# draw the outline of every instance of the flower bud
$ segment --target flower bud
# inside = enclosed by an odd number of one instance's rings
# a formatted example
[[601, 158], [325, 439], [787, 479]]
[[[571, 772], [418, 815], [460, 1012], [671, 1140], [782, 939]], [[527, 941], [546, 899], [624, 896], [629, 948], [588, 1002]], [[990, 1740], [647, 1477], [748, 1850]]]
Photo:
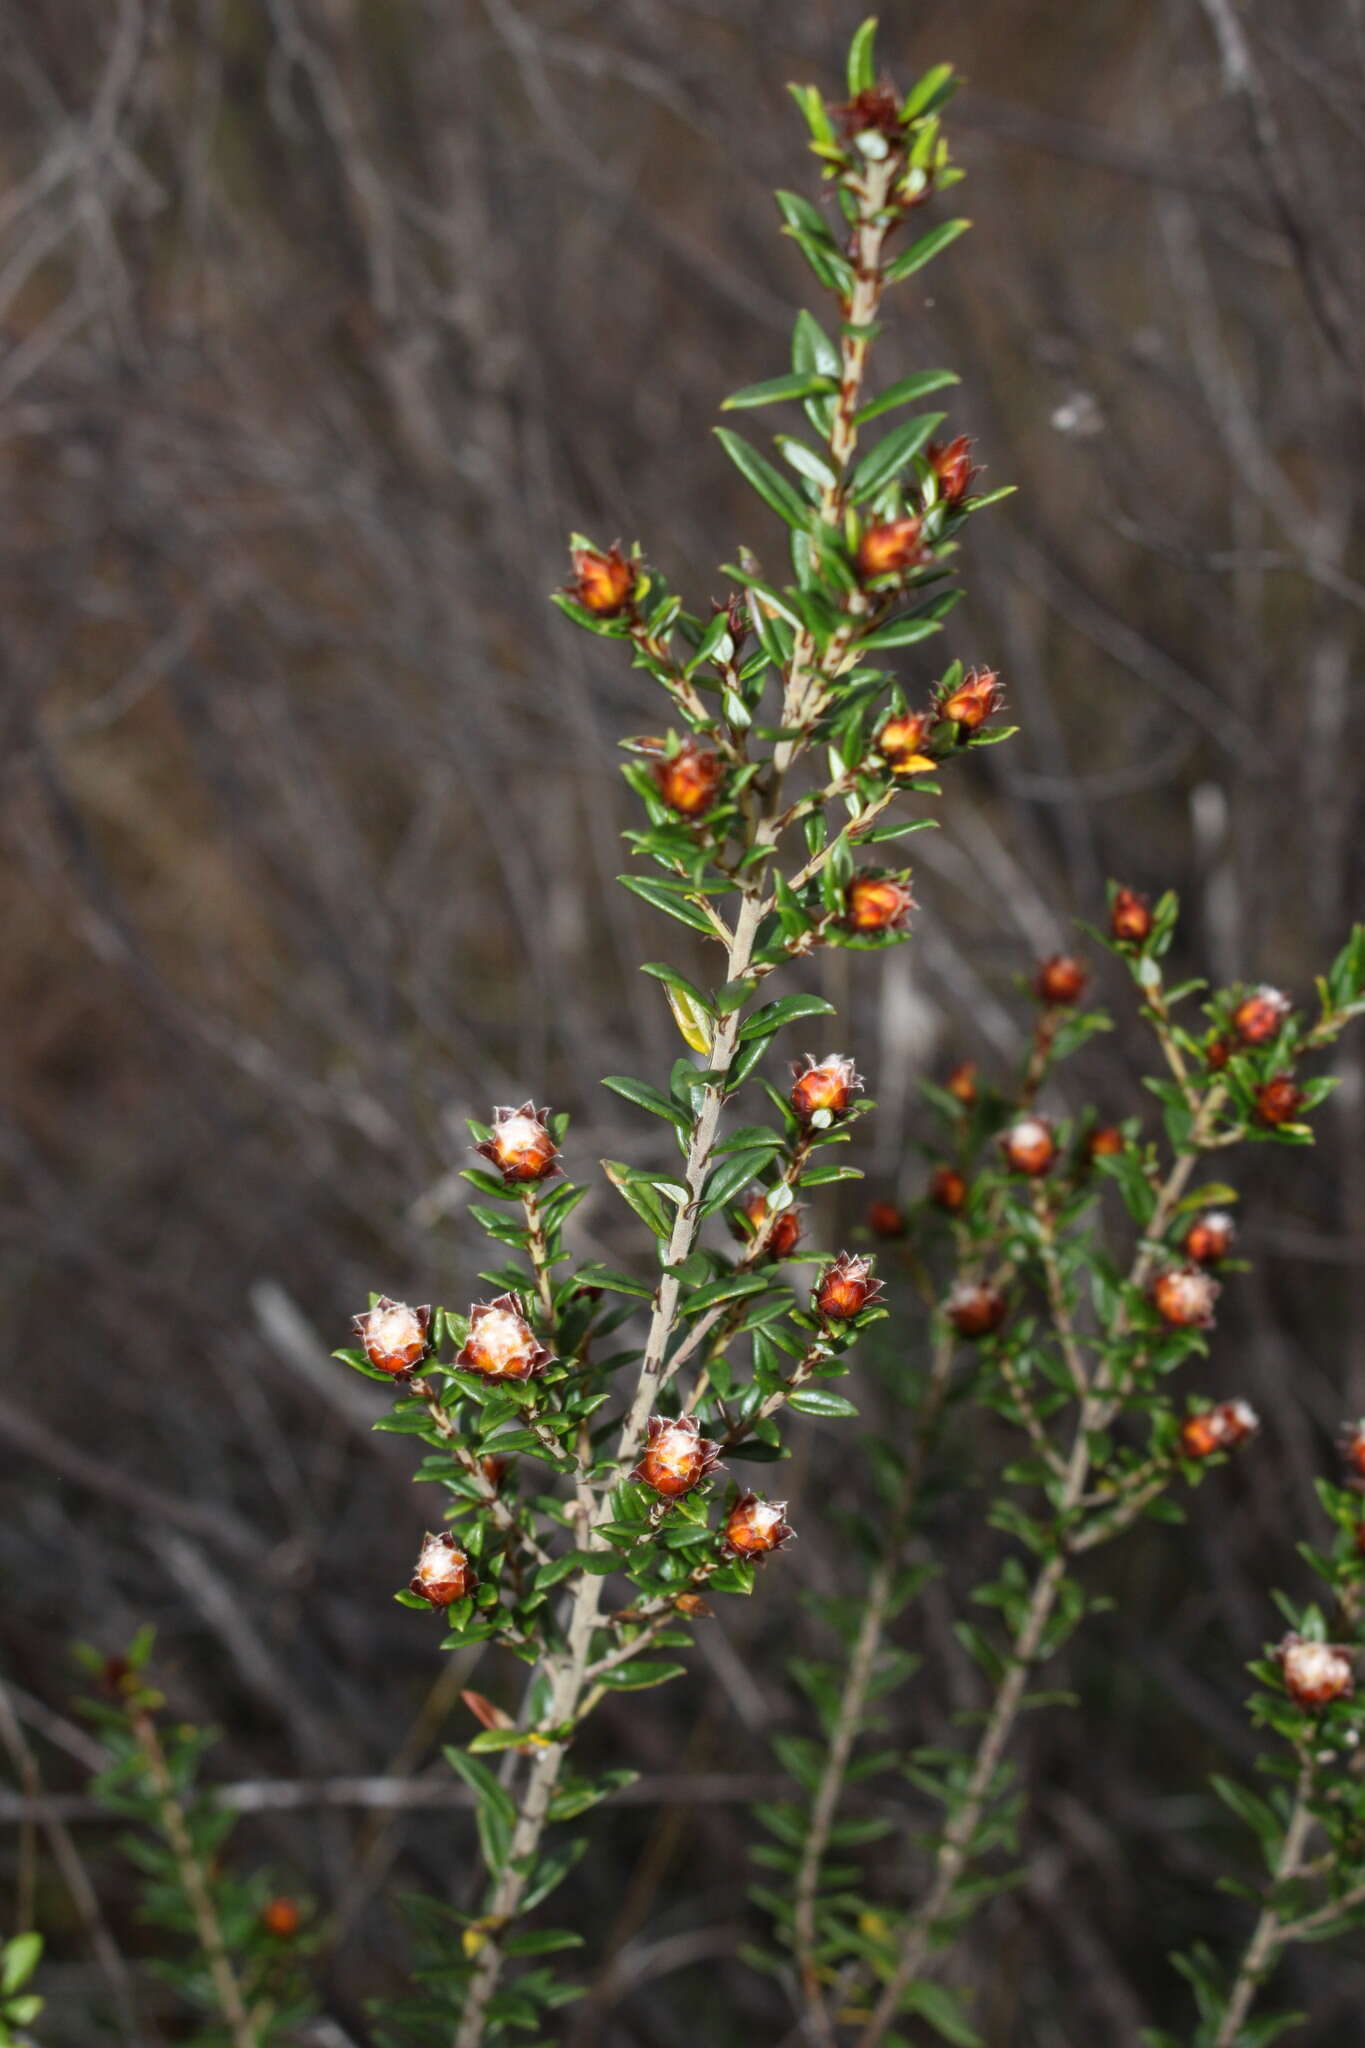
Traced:
[[948, 1166], [941, 1166], [932, 1173], [929, 1185], [929, 1196], [934, 1205], [951, 1214], [958, 1214], [965, 1205], [968, 1194], [968, 1184], [964, 1175], [958, 1169]]
[[649, 1418], [645, 1450], [631, 1476], [666, 1499], [678, 1498], [688, 1493], [713, 1470], [719, 1456], [719, 1445], [701, 1436], [699, 1426], [694, 1417], [669, 1418], [656, 1415]]
[[480, 1458], [479, 1463], [482, 1476], [490, 1488], [495, 1493], [500, 1493], [507, 1473], [511, 1464], [511, 1459], [506, 1456], [490, 1454]]
[[742, 1558], [754, 1558], [773, 1554], [795, 1535], [785, 1520], [786, 1503], [771, 1503], [749, 1492], [735, 1502], [724, 1525], [723, 1544], [733, 1554]]
[[904, 1212], [893, 1202], [883, 1199], [873, 1201], [868, 1204], [865, 1216], [867, 1226], [874, 1236], [886, 1240], [897, 1240], [906, 1236], [907, 1222]]
[[1240, 1399], [1220, 1404], [1198, 1414], [1187, 1417], [1181, 1426], [1180, 1445], [1183, 1455], [1194, 1460], [1203, 1460], [1218, 1451], [1235, 1450], [1260, 1428], [1259, 1418], [1248, 1403]]
[[261, 1909], [259, 1918], [262, 1929], [276, 1939], [289, 1940], [298, 1934], [301, 1923], [301, 1914], [296, 1901], [286, 1895], [270, 1899]]
[[927, 751], [928, 736], [935, 721], [928, 713], [907, 712], [893, 715], [881, 726], [874, 743], [876, 751], [896, 775], [906, 775], [928, 771], [936, 766], [933, 756]]
[[976, 732], [1004, 703], [1003, 689], [995, 671], [971, 669], [939, 705], [940, 717], [954, 722], [969, 732]]
[[830, 1119], [837, 1119], [847, 1113], [857, 1093], [864, 1084], [851, 1057], [833, 1054], [821, 1061], [806, 1053], [803, 1064], [794, 1061], [791, 1066], [794, 1082], [789, 1098], [793, 1109], [801, 1123], [808, 1123], [821, 1111], [827, 1112]]
[[1291, 1000], [1280, 991], [1264, 984], [1240, 1001], [1232, 1013], [1231, 1023], [1234, 1032], [1243, 1045], [1254, 1047], [1263, 1045], [1275, 1038], [1292, 1009]]
[[353, 1317], [353, 1327], [360, 1338], [370, 1364], [379, 1370], [392, 1375], [400, 1375], [415, 1369], [429, 1349], [430, 1306], [413, 1308], [382, 1295], [371, 1310]]
[[692, 1593], [683, 1593], [676, 1596], [672, 1602], [673, 1609], [689, 1619], [699, 1619], [710, 1618], [714, 1611], [702, 1596]]
[[976, 1062], [963, 1060], [953, 1067], [944, 1084], [947, 1091], [965, 1107], [972, 1107], [977, 1101]]
[[1175, 1327], [1210, 1328], [1214, 1321], [1214, 1305], [1221, 1290], [1219, 1283], [1200, 1266], [1189, 1264], [1166, 1269], [1155, 1278], [1151, 1291], [1153, 1303], [1163, 1320]]
[[870, 870], [855, 875], [846, 886], [844, 894], [845, 912], [843, 921], [848, 928], [860, 933], [875, 934], [903, 930], [915, 902], [908, 882], [894, 875]]
[[[800, 1239], [803, 1210], [802, 1205], [794, 1203], [777, 1212], [767, 1232], [765, 1254], [769, 1259], [780, 1260], [790, 1256]], [[740, 1210], [751, 1238], [756, 1237], [768, 1222], [772, 1213], [769, 1208], [765, 1189], [756, 1189], [746, 1199]]]
[[551, 1359], [551, 1351], [539, 1341], [522, 1311], [521, 1300], [507, 1292], [490, 1303], [476, 1305], [470, 1310], [468, 1337], [454, 1364], [484, 1376], [521, 1381], [534, 1377]]
[[828, 1320], [852, 1320], [876, 1300], [882, 1291], [882, 1283], [872, 1275], [871, 1262], [865, 1257], [842, 1252], [821, 1274], [813, 1295], [813, 1306]]
[[1068, 1007], [1078, 1002], [1084, 990], [1088, 977], [1084, 965], [1071, 955], [1054, 955], [1040, 964], [1035, 978], [1034, 989], [1040, 1001], [1049, 1006]]
[[478, 1582], [466, 1553], [448, 1532], [425, 1535], [414, 1576], [410, 1582], [410, 1590], [434, 1607], [446, 1607], [472, 1593]]
[[549, 1109], [536, 1110], [532, 1102], [526, 1101], [519, 1108], [495, 1107], [493, 1127], [489, 1138], [473, 1147], [476, 1152], [491, 1162], [501, 1173], [507, 1186], [531, 1184], [557, 1176], [560, 1170], [556, 1163], [559, 1153], [548, 1128]]
[[1231, 1215], [1222, 1211], [1209, 1211], [1193, 1220], [1183, 1240], [1183, 1249], [1187, 1258], [1202, 1266], [1215, 1264], [1228, 1256], [1236, 1237], [1236, 1225]]
[[966, 496], [980, 469], [970, 461], [971, 442], [967, 436], [960, 436], [945, 444], [930, 443], [926, 451], [927, 462], [937, 480], [941, 497], [949, 506], [956, 507]]
[[1121, 1129], [1114, 1126], [1101, 1126], [1090, 1130], [1085, 1140], [1085, 1152], [1089, 1159], [1117, 1156], [1123, 1152], [1127, 1142]]
[[654, 762], [650, 769], [663, 801], [674, 811], [684, 817], [696, 817], [710, 810], [715, 804], [724, 780], [724, 768], [719, 756], [695, 739], [690, 737], [683, 740], [674, 753]]
[[636, 569], [615, 545], [605, 553], [594, 549], [577, 550], [572, 553], [573, 577], [566, 587], [567, 594], [586, 609], [602, 617], [616, 617], [627, 607], [634, 593], [636, 582]]
[[1339, 1452], [1355, 1478], [1365, 1480], [1365, 1418], [1342, 1425], [1337, 1441]]
[[1254, 1092], [1257, 1118], [1269, 1127], [1279, 1127], [1291, 1123], [1295, 1120], [1304, 1100], [1303, 1091], [1298, 1087], [1289, 1073], [1279, 1073], [1256, 1088]]
[[1204, 1048], [1204, 1056], [1206, 1064], [1211, 1071], [1221, 1071], [1227, 1067], [1232, 1053], [1232, 1046], [1225, 1037], [1214, 1035], [1207, 1042]]
[[1049, 1123], [1042, 1117], [1028, 1116], [1018, 1120], [1001, 1134], [999, 1143], [1006, 1162], [1011, 1170], [1029, 1177], [1040, 1177], [1048, 1171], [1056, 1155], [1056, 1144]]
[[1110, 909], [1110, 931], [1115, 941], [1122, 944], [1141, 945], [1149, 937], [1153, 926], [1152, 912], [1145, 897], [1126, 887], [1116, 889]]
[[831, 107], [830, 111], [838, 116], [846, 134], [851, 137], [874, 130], [899, 143], [905, 142], [897, 94], [887, 85], [866, 87], [847, 103]]
[[1002, 1292], [989, 1281], [963, 1279], [955, 1284], [944, 1302], [944, 1312], [959, 1335], [968, 1339], [977, 1339], [995, 1332], [1003, 1324], [1007, 1310], [1007, 1303]]
[[922, 521], [917, 515], [907, 515], [897, 519], [870, 527], [863, 533], [857, 547], [855, 562], [859, 579], [867, 581], [909, 569], [928, 558], [928, 551], [920, 540]]
[[1348, 1647], [1322, 1643], [1291, 1633], [1283, 1638], [1273, 1654], [1279, 1663], [1287, 1692], [1298, 1706], [1309, 1708], [1321, 1707], [1337, 1699], [1351, 1697], [1354, 1684], [1354, 1651]]

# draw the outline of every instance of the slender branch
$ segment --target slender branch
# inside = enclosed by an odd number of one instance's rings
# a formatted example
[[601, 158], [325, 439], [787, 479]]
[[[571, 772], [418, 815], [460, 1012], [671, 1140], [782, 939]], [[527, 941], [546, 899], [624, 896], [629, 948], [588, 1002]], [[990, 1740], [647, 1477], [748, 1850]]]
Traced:
[[521, 1198], [528, 1234], [528, 1253], [535, 1277], [538, 1297], [545, 1321], [547, 1339], [552, 1338], [555, 1324], [555, 1308], [548, 1246], [540, 1213], [538, 1192], [534, 1183], [523, 1188]]
[[1303, 1754], [1293, 1806], [1273, 1875], [1271, 1897], [1260, 1913], [1250, 1941], [1244, 1953], [1214, 2043], [1214, 2048], [1234, 2048], [1264, 1979], [1288, 1933], [1273, 1902], [1276, 1889], [1299, 1874], [1306, 1843], [1314, 1822], [1311, 1804], [1314, 1770], [1311, 1754]]

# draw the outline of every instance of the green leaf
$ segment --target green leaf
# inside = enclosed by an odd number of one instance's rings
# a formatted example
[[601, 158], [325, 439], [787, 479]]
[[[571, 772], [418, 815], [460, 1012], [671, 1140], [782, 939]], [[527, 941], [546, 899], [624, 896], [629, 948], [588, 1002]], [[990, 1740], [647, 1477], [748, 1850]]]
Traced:
[[647, 1299], [651, 1297], [654, 1290], [650, 1285], [625, 1274], [600, 1264], [593, 1263], [581, 1267], [575, 1277], [579, 1286], [600, 1288], [606, 1291]]
[[20, 1990], [32, 1975], [42, 1955], [43, 1937], [35, 1931], [29, 1931], [12, 1938], [0, 1953], [0, 1992], [7, 1996]]
[[630, 1169], [621, 1162], [601, 1161], [603, 1169], [612, 1185], [657, 1238], [666, 1242], [672, 1234], [672, 1222], [657, 1194], [648, 1185], [630, 1180]]
[[865, 19], [853, 36], [848, 52], [846, 76], [850, 98], [873, 88], [876, 82], [874, 45], [878, 20], [875, 15]]
[[701, 1207], [702, 1216], [710, 1215], [733, 1199], [762, 1168], [771, 1155], [767, 1150], [756, 1150], [726, 1156], [714, 1169], [705, 1183]]
[[720, 1303], [764, 1292], [772, 1283], [762, 1274], [739, 1272], [725, 1275], [699, 1288], [686, 1299], [685, 1312], [703, 1311]]
[[905, 1995], [905, 2003], [954, 2048], [984, 2048], [982, 2038], [964, 2017], [955, 1994], [944, 1985], [921, 1978], [910, 1986]]
[[837, 382], [841, 369], [840, 350], [810, 313], [804, 308], [798, 313], [793, 330], [792, 350], [793, 366], [797, 370], [814, 371]]
[[784, 1025], [802, 1018], [836, 1014], [836, 1006], [821, 997], [810, 994], [799, 993], [783, 997], [765, 1005], [746, 1019], [739, 1032], [739, 1040], [744, 1041], [767, 1037]]
[[870, 650], [915, 644], [941, 630], [940, 621], [928, 618], [908, 616], [876, 628], [860, 638], [859, 644], [861, 648]]
[[912, 402], [939, 389], [960, 384], [960, 377], [946, 368], [919, 373], [900, 380], [879, 396], [861, 408], [855, 415], [855, 423], [860, 426], [902, 404]]
[[788, 1405], [799, 1413], [828, 1418], [843, 1418], [856, 1416], [859, 1412], [852, 1402], [841, 1396], [824, 1389], [803, 1388], [790, 1396]]
[[694, 904], [681, 897], [663, 884], [650, 879], [621, 874], [617, 879], [623, 886], [649, 904], [693, 929], [714, 937], [715, 929], [707, 915]]
[[631, 1077], [621, 1076], [604, 1077], [603, 1084], [621, 1097], [648, 1111], [669, 1121], [681, 1132], [686, 1133], [690, 1128], [690, 1121], [685, 1112], [649, 1084]]
[[742, 437], [725, 428], [715, 428], [714, 433], [724, 449], [751, 487], [790, 526], [803, 530], [809, 527], [812, 509], [774, 468]]
[[948, 246], [973, 224], [967, 219], [955, 219], [941, 224], [928, 232], [886, 267], [885, 282], [893, 284], [912, 274]]
[[838, 390], [837, 380], [815, 372], [793, 371], [741, 389], [724, 400], [721, 409], [728, 410], [755, 407], [813, 396], [828, 395]]
[[602, 1673], [598, 1682], [607, 1687], [617, 1690], [647, 1689], [670, 1681], [685, 1672], [686, 1667], [680, 1664], [659, 1661], [641, 1660], [622, 1665], [611, 1671]]
[[946, 416], [943, 412], [917, 416], [893, 430], [858, 463], [851, 480], [850, 491], [855, 500], [872, 494], [894, 478], [923, 447]]

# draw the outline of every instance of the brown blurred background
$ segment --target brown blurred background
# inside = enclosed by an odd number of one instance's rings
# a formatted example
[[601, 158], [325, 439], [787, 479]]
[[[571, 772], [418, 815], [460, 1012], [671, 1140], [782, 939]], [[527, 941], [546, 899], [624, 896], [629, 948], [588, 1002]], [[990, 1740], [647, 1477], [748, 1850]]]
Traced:
[[[0, 1551], [4, 1672], [49, 1787], [78, 1796], [86, 1757], [71, 1720], [70, 1637], [114, 1647], [149, 1617], [176, 1710], [223, 1725], [222, 1775], [251, 1783], [418, 1773], [418, 1800], [449, 1784], [435, 1745], [470, 1730], [430, 1631], [391, 1603], [427, 1512], [400, 1441], [368, 1434], [371, 1389], [322, 1361], [369, 1288], [463, 1304], [486, 1251], [463, 1211], [464, 1115], [528, 1095], [572, 1109], [575, 1166], [656, 1143], [597, 1076], [661, 1070], [677, 1043], [641, 961], [686, 947], [613, 883], [629, 813], [612, 748], [656, 715], [642, 679], [550, 608], [569, 528], [641, 542], [695, 605], [723, 589], [714, 564], [774, 536], [708, 435], [723, 394], [780, 368], [808, 276], [776, 228], [770, 186], [814, 183], [783, 81], [836, 83], [859, 6], [818, 0], [7, 0], [0, 7], [0, 777], [0, 1308]], [[968, 78], [954, 121], [974, 234], [894, 301], [878, 377], [949, 363], [964, 375], [951, 420], [1017, 498], [973, 524], [947, 650], [1001, 668], [1022, 733], [951, 777], [941, 833], [916, 837], [917, 941], [882, 960], [840, 954], [821, 971], [883, 1107], [859, 1141], [876, 1192], [920, 1189], [915, 1077], [961, 1055], [1007, 1062], [1027, 1023], [1012, 977], [1102, 905], [1105, 875], [1184, 896], [1183, 965], [1283, 983], [1301, 995], [1362, 904], [1359, 496], [1365, 363], [1365, 5], [1359, 0], [888, 1], [882, 51], [900, 80], [947, 56]], [[1065, 1660], [1089, 1713], [1034, 1716], [1022, 1755], [1036, 1792], [1027, 1883], [986, 1917], [974, 1973], [990, 2048], [1066, 2048], [1188, 2018], [1164, 1952], [1179, 1939], [1236, 1940], [1247, 1912], [1211, 1887], [1246, 1841], [1211, 1806], [1206, 1772], [1248, 1763], [1241, 1666], [1275, 1627], [1267, 1587], [1302, 1583], [1292, 1544], [1317, 1528], [1310, 1487], [1338, 1415], [1365, 1405], [1365, 1091], [1357, 1041], [1314, 1154], [1256, 1154], [1245, 1237], [1258, 1269], [1228, 1291], [1208, 1391], [1249, 1394], [1269, 1423], [1251, 1463], [1198, 1493], [1189, 1537], [1154, 1527], [1107, 1565], [1119, 1606]], [[789, 1476], [800, 1561], [707, 1630], [689, 1682], [603, 1711], [594, 1742], [644, 1774], [638, 1798], [605, 1814], [568, 1906], [612, 1963], [580, 2038], [628, 2048], [778, 2039], [789, 2020], [780, 1987], [744, 1970], [746, 1791], [774, 1773], [764, 1727], [806, 1724], [782, 1673], [805, 1586], [857, 1594], [830, 1500], [859, 1483], [847, 1436], [806, 1423]], [[468, 1888], [468, 1821], [339, 1805], [250, 1814], [238, 1849], [290, 1867], [343, 1917], [318, 2048], [367, 2040], [363, 1999], [399, 1983], [394, 1888]], [[93, 2042], [104, 1990], [66, 1892], [46, 1865], [52, 2043]], [[896, 1740], [936, 1740], [969, 1692], [938, 1592], [903, 1634], [932, 1664], [889, 1708]], [[1317, 2048], [1356, 2039], [1363, 1956], [1306, 1951], [1286, 1979]], [[141, 1948], [109, 1832], [75, 1814], [74, 1835], [122, 1948]], [[1139, 1108], [1135, 1040], [1120, 1031], [1081, 1065], [1106, 1115]], [[993, 1554], [974, 1495], [944, 1507], [936, 1533], [968, 1585]], [[594, 1194], [577, 1239], [590, 1256], [639, 1257], [628, 1217]], [[511, 1702], [517, 1674], [487, 1660], [477, 1683]], [[906, 1851], [893, 1836], [882, 1875], [895, 1896]]]

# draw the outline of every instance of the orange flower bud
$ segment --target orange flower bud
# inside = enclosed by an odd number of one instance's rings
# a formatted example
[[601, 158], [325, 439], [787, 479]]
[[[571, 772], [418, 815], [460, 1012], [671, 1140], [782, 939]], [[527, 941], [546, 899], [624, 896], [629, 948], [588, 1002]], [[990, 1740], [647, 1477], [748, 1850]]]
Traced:
[[1088, 979], [1087, 972], [1082, 962], [1072, 956], [1054, 955], [1042, 963], [1037, 971], [1034, 984], [1035, 992], [1042, 1002], [1050, 1006], [1064, 1007], [1073, 1005], [1080, 999]]
[[944, 1084], [947, 1091], [966, 1107], [973, 1106], [977, 1099], [976, 1075], [977, 1067], [975, 1062], [963, 1061], [954, 1066]]
[[410, 1590], [435, 1607], [446, 1607], [472, 1593], [478, 1582], [466, 1553], [448, 1532], [425, 1535], [414, 1576], [410, 1582]]
[[558, 1175], [560, 1170], [556, 1163], [559, 1154], [548, 1128], [549, 1109], [536, 1110], [532, 1102], [526, 1101], [519, 1108], [495, 1107], [493, 1128], [489, 1139], [476, 1145], [474, 1150], [497, 1167], [507, 1185], [533, 1184]]
[[1085, 1141], [1086, 1156], [1091, 1159], [1116, 1156], [1122, 1153], [1127, 1142], [1121, 1129], [1113, 1126], [1100, 1126], [1089, 1132]]
[[941, 496], [948, 505], [955, 507], [965, 498], [980, 469], [970, 461], [971, 440], [965, 436], [960, 436], [945, 444], [930, 443], [926, 451], [927, 461], [937, 480]]
[[1307, 1708], [1322, 1707], [1337, 1699], [1350, 1697], [1354, 1688], [1354, 1650], [1347, 1646], [1322, 1643], [1291, 1633], [1284, 1637], [1274, 1653], [1279, 1663], [1287, 1692], [1297, 1705]]
[[679, 1613], [690, 1619], [710, 1618], [714, 1611], [704, 1598], [697, 1594], [685, 1593], [676, 1596], [672, 1602], [674, 1609]]
[[1042, 1117], [1028, 1116], [1020, 1119], [1000, 1135], [999, 1144], [1009, 1167], [1014, 1171], [1030, 1177], [1039, 1177], [1048, 1171], [1056, 1155], [1056, 1143], [1049, 1123]]
[[1260, 1428], [1259, 1418], [1249, 1404], [1242, 1400], [1232, 1400], [1186, 1418], [1181, 1427], [1180, 1442], [1182, 1453], [1189, 1458], [1200, 1461], [1218, 1451], [1235, 1450]]
[[969, 732], [975, 732], [998, 710], [1004, 706], [1003, 690], [995, 671], [971, 669], [941, 703], [939, 709], [942, 718], [955, 722]]
[[667, 1418], [655, 1414], [648, 1421], [646, 1447], [631, 1476], [666, 1499], [678, 1498], [689, 1492], [713, 1470], [719, 1457], [719, 1445], [701, 1436], [695, 1417]]
[[724, 1526], [723, 1543], [730, 1552], [742, 1558], [756, 1558], [773, 1554], [795, 1535], [785, 1520], [786, 1503], [772, 1503], [750, 1493], [742, 1496], [731, 1509]]
[[795, 1080], [788, 1099], [799, 1120], [807, 1124], [818, 1112], [825, 1111], [832, 1120], [846, 1114], [863, 1082], [851, 1057], [828, 1054], [822, 1062], [806, 1053], [803, 1064], [793, 1062], [790, 1068]]
[[867, 528], [859, 542], [855, 557], [857, 574], [865, 581], [904, 571], [927, 559], [928, 551], [921, 542], [922, 520], [914, 514]]
[[846, 886], [844, 923], [855, 932], [873, 934], [903, 930], [915, 902], [909, 884], [900, 877], [875, 871], [865, 871], [854, 876]]
[[482, 1476], [494, 1492], [500, 1492], [511, 1463], [510, 1457], [495, 1455], [488, 1455], [481, 1458], [479, 1462]]
[[[794, 1203], [777, 1213], [767, 1232], [765, 1256], [778, 1261], [789, 1256], [800, 1240], [803, 1210], [802, 1205]], [[748, 1228], [751, 1239], [767, 1224], [771, 1215], [764, 1190], [758, 1188], [747, 1197], [741, 1208], [741, 1214]]]
[[1228, 1064], [1231, 1055], [1232, 1047], [1226, 1038], [1215, 1035], [1205, 1044], [1204, 1055], [1207, 1066], [1214, 1071], [1222, 1071]]
[[476, 1305], [470, 1310], [468, 1337], [454, 1364], [487, 1377], [523, 1381], [535, 1375], [551, 1360], [551, 1351], [539, 1341], [524, 1315], [521, 1300], [507, 1292], [490, 1303]]
[[1217, 1263], [1226, 1257], [1231, 1249], [1236, 1237], [1236, 1226], [1233, 1218], [1224, 1211], [1210, 1211], [1194, 1220], [1184, 1238], [1183, 1249], [1187, 1258], [1202, 1266]]
[[1214, 1323], [1214, 1305], [1221, 1290], [1219, 1283], [1200, 1266], [1188, 1264], [1181, 1267], [1168, 1268], [1157, 1276], [1152, 1285], [1152, 1300], [1161, 1318], [1174, 1327], [1209, 1328]]
[[905, 1214], [895, 1203], [887, 1200], [874, 1200], [868, 1204], [865, 1220], [868, 1228], [875, 1236], [887, 1240], [896, 1240], [905, 1237], [907, 1226]]
[[876, 751], [895, 774], [911, 774], [931, 770], [937, 764], [927, 749], [928, 736], [935, 721], [930, 714], [918, 712], [892, 715], [881, 727], [874, 742]]
[[572, 553], [573, 577], [565, 587], [567, 594], [586, 609], [600, 616], [609, 617], [619, 615], [629, 604], [636, 586], [636, 570], [616, 545], [606, 552], [590, 549], [577, 550]]
[[929, 1196], [934, 1205], [950, 1213], [957, 1214], [964, 1207], [968, 1193], [968, 1184], [963, 1174], [956, 1169], [948, 1166], [941, 1166], [934, 1171], [929, 1184]]
[[1303, 1091], [1297, 1086], [1290, 1073], [1279, 1073], [1255, 1089], [1256, 1114], [1260, 1121], [1270, 1127], [1277, 1127], [1294, 1122], [1303, 1102]]
[[1355, 1477], [1365, 1481], [1365, 1419], [1344, 1424], [1338, 1438], [1338, 1448], [1343, 1459]]
[[712, 808], [723, 784], [724, 768], [719, 756], [690, 736], [681, 742], [675, 753], [652, 763], [651, 772], [664, 802], [679, 815], [689, 818], [699, 816]]
[[415, 1369], [429, 1349], [430, 1305], [414, 1308], [381, 1295], [373, 1308], [353, 1318], [353, 1327], [360, 1338], [370, 1364], [380, 1371], [399, 1376]]
[[882, 1291], [882, 1283], [873, 1276], [870, 1261], [865, 1257], [842, 1252], [821, 1274], [813, 1295], [813, 1306], [829, 1320], [852, 1320], [876, 1300]]
[[291, 1897], [281, 1896], [270, 1900], [261, 1908], [260, 1923], [264, 1931], [277, 1939], [288, 1940], [297, 1935], [301, 1924], [301, 1914], [297, 1904]]
[[1274, 1039], [1293, 1008], [1290, 999], [1280, 991], [1268, 985], [1263, 985], [1244, 998], [1232, 1012], [1232, 1028], [1242, 1043], [1248, 1046], [1261, 1046]]
[[1007, 1305], [1004, 1295], [991, 1282], [976, 1280], [958, 1280], [944, 1302], [944, 1312], [960, 1336], [969, 1339], [978, 1339], [998, 1330], [1006, 1317]]
[[1119, 944], [1143, 944], [1151, 932], [1154, 920], [1146, 897], [1126, 887], [1121, 887], [1115, 892], [1110, 911], [1110, 923], [1111, 935]]

